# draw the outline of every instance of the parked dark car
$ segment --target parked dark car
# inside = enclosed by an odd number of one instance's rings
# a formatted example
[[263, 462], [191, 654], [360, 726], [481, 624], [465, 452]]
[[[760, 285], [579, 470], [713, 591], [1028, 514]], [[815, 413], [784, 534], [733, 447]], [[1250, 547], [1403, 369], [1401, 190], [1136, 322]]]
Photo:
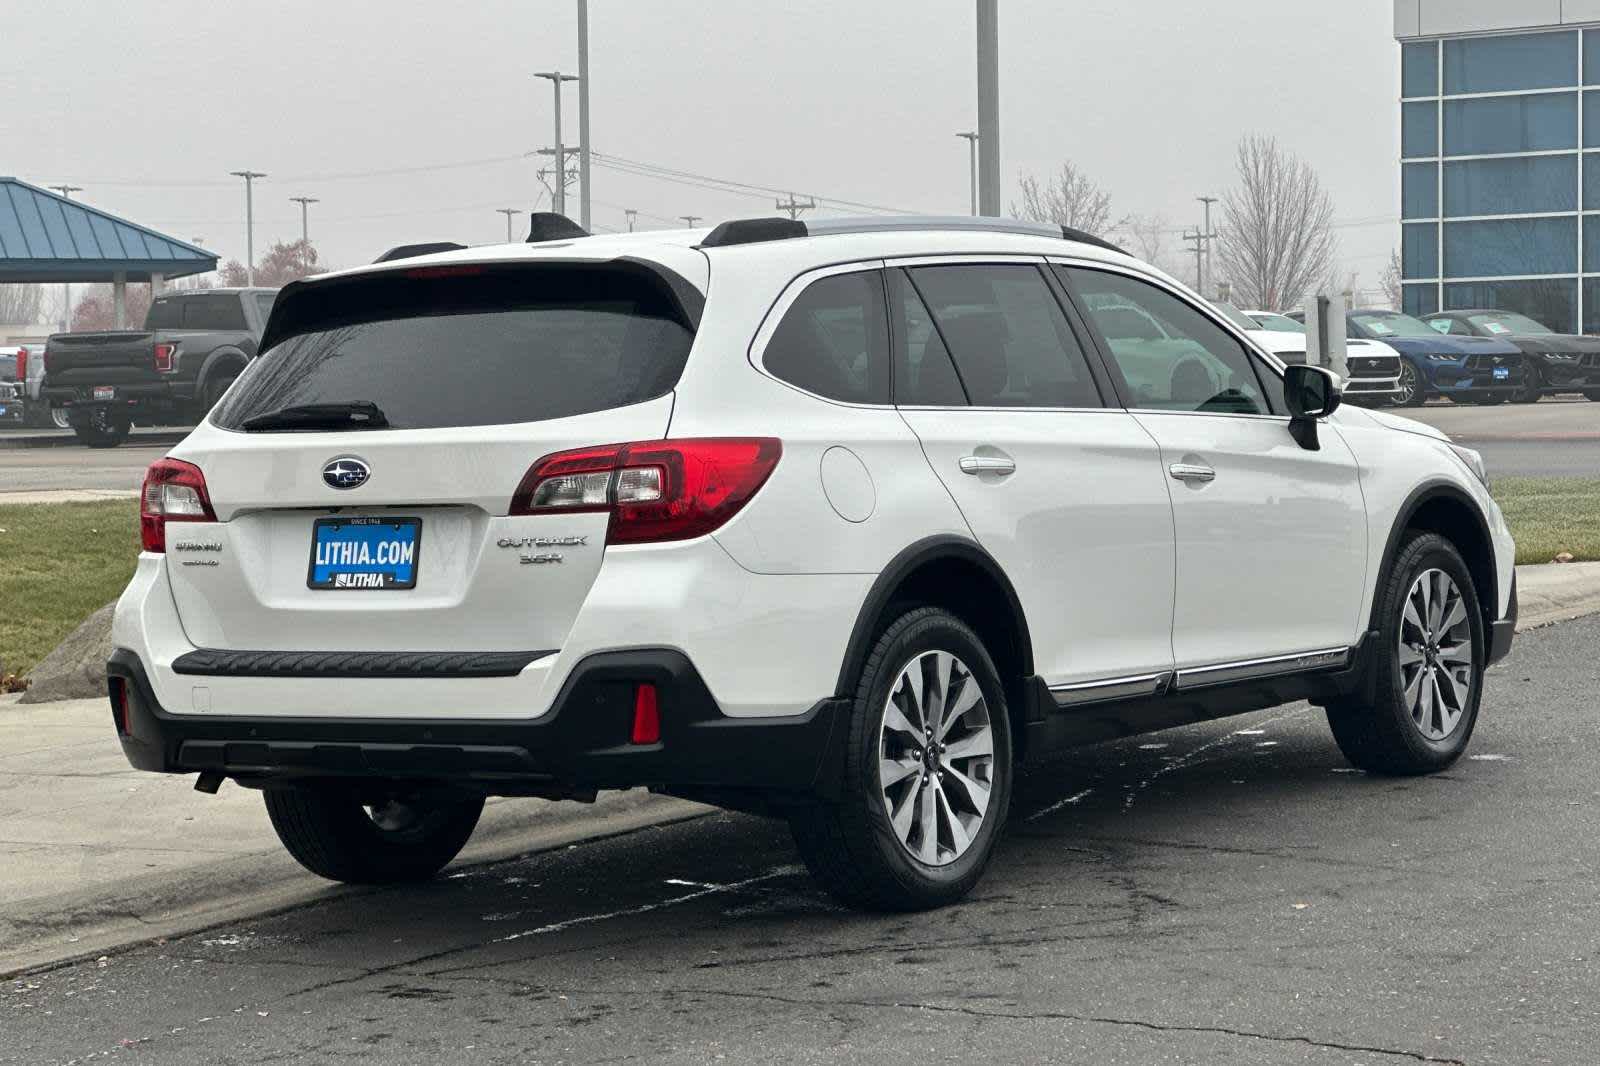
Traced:
[[44, 355], [46, 382], [44, 391], [52, 408], [65, 409], [68, 421], [81, 440], [92, 447], [114, 447], [126, 438], [132, 423], [185, 422], [199, 419], [213, 406], [254, 355], [277, 290], [256, 288], [195, 290], [167, 293], [154, 299], [142, 330], [55, 334], [49, 338]]
[[1510, 311], [1486, 310], [1454, 310], [1427, 316], [1424, 320], [1429, 326], [1450, 337], [1470, 336], [1491, 338], [1513, 344], [1525, 355], [1527, 363], [1523, 389], [1513, 397], [1514, 402], [1532, 403], [1549, 393], [1580, 392], [1589, 400], [1600, 401], [1600, 338], [1560, 334], [1525, 315]]
[[[1458, 403], [1493, 404], [1507, 401], [1524, 386], [1525, 360], [1519, 348], [1501, 339], [1444, 335], [1415, 317], [1386, 309], [1360, 309], [1347, 312], [1346, 330], [1348, 338], [1380, 341], [1397, 351], [1403, 360], [1394, 402], [1400, 406], [1420, 406], [1431, 396], [1442, 395]], [[1294, 313], [1288, 317], [1303, 319], [1303, 313]]]

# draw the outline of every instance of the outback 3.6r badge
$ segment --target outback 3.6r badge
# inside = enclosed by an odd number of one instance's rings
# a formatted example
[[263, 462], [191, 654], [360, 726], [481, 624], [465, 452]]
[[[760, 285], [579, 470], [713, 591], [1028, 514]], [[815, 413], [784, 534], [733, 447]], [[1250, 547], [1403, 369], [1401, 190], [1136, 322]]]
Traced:
[[355, 489], [366, 483], [370, 477], [370, 467], [362, 460], [353, 456], [341, 456], [329, 461], [324, 467], [322, 472], [323, 480], [331, 487], [338, 489]]

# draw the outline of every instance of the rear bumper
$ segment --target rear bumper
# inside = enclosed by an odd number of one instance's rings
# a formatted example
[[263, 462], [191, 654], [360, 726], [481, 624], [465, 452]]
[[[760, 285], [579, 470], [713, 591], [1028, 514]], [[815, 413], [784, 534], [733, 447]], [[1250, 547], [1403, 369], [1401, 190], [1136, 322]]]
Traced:
[[[320, 779], [398, 779], [457, 784], [492, 794], [557, 795], [573, 791], [644, 786], [693, 794], [730, 790], [831, 794], [831, 772], [846, 720], [844, 701], [822, 699], [801, 716], [733, 718], [723, 715], [694, 666], [683, 653], [672, 649], [642, 648], [591, 654], [575, 665], [547, 715], [527, 720], [241, 717], [173, 714], [158, 703], [138, 654], [119, 647], [107, 663], [114, 722], [128, 761], [138, 769], [169, 773], [214, 772], [256, 785]], [[642, 682], [657, 686], [661, 741], [654, 744], [630, 744], [636, 688]], [[119, 685], [126, 689], [125, 715], [116, 700]]]

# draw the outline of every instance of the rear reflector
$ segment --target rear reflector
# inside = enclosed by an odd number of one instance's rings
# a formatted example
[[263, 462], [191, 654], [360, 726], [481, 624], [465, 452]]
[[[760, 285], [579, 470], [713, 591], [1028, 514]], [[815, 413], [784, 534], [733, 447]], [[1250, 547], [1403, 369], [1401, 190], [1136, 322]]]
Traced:
[[166, 552], [165, 527], [168, 522], [216, 522], [216, 517], [211, 504], [202, 471], [195, 465], [179, 460], [163, 458], [150, 465], [145, 476], [141, 497], [141, 537], [143, 550], [150, 552]]
[[653, 683], [639, 683], [636, 688], [634, 715], [631, 737], [631, 743], [638, 745], [647, 745], [660, 743], [660, 721], [657, 690]]
[[775, 438], [693, 438], [599, 446], [550, 454], [535, 462], [518, 486], [507, 511], [512, 515], [570, 512], [609, 512], [607, 544], [636, 544], [688, 539], [710, 533], [732, 518], [765, 483], [782, 455], [781, 441]]

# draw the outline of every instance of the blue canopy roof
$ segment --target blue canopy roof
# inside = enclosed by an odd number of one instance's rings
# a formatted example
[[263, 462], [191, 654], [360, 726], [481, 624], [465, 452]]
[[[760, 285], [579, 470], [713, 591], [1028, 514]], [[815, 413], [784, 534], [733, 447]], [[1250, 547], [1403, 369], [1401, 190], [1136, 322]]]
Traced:
[[0, 283], [47, 282], [111, 282], [120, 272], [129, 281], [147, 282], [156, 273], [169, 280], [216, 269], [218, 255], [65, 198], [12, 177], [0, 177]]

